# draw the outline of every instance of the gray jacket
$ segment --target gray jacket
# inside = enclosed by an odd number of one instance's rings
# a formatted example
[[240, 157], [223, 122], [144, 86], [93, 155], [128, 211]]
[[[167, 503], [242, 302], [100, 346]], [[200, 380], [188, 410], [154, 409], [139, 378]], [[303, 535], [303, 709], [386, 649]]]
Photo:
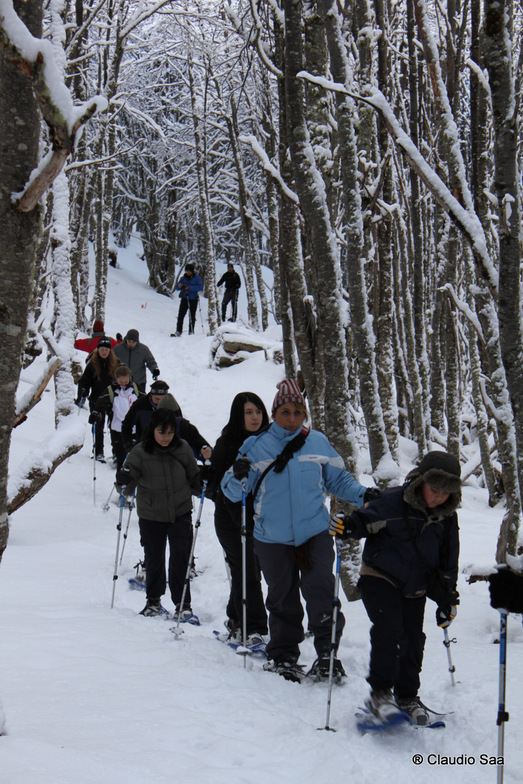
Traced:
[[136, 487], [137, 491], [137, 511], [140, 518], [153, 521], [174, 523], [176, 519], [192, 510], [192, 494], [201, 494], [201, 488], [198, 467], [191, 448], [184, 439], [177, 439], [175, 444], [165, 449], [155, 445], [153, 453], [145, 452], [142, 442], [135, 446], [129, 454], [124, 465], [119, 474], [128, 471], [132, 480], [127, 483], [126, 496]]
[[146, 367], [152, 372], [159, 369], [157, 363], [153, 355], [148, 346], [142, 343], [138, 342], [133, 349], [129, 349], [125, 341], [116, 346], [113, 350], [118, 360], [126, 365], [130, 368], [132, 375], [132, 380], [139, 386], [145, 389], [146, 381]]

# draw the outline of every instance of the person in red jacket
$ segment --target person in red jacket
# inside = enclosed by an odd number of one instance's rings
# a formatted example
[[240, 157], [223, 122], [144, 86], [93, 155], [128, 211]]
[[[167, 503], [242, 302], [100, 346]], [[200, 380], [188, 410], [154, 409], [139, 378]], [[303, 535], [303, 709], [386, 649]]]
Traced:
[[108, 337], [106, 338], [112, 342], [110, 348], [113, 349], [117, 344], [121, 342], [121, 336], [117, 335], [116, 339], [105, 335], [104, 326], [103, 322], [100, 320], [95, 320], [93, 324], [93, 332], [91, 338], [80, 338], [75, 340], [74, 347], [79, 350], [84, 351], [90, 355], [98, 345], [99, 340], [103, 337]]

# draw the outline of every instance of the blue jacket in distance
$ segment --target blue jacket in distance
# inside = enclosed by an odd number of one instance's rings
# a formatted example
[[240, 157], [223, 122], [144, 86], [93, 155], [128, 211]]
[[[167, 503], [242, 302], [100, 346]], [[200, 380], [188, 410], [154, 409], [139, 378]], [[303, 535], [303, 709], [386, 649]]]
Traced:
[[201, 277], [195, 274], [191, 278], [184, 275], [181, 277], [176, 287], [180, 292], [180, 298], [185, 299], [194, 300], [198, 298], [198, 294], [203, 288]]

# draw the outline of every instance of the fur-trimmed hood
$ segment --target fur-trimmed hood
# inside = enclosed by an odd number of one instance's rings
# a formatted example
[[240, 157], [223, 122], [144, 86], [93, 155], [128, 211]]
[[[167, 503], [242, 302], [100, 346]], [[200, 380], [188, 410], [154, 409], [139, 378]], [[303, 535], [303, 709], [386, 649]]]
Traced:
[[[445, 452], [435, 451], [427, 454], [416, 468], [407, 475], [404, 493], [404, 500], [414, 508], [426, 513], [429, 519], [438, 519], [446, 517], [455, 512], [461, 501], [461, 491], [460, 464], [456, 457]], [[421, 486], [426, 482], [435, 489], [450, 493], [445, 503], [431, 510], [427, 509], [421, 493]]]

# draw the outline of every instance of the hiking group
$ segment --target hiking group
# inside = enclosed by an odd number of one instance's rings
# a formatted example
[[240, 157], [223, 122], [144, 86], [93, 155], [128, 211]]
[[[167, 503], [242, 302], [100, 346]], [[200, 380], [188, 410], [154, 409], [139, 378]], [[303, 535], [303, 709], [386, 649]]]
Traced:
[[[427, 725], [431, 715], [418, 696], [425, 643], [424, 616], [427, 597], [436, 602], [435, 622], [445, 631], [456, 616], [459, 543], [457, 510], [461, 500], [461, 473], [458, 458], [443, 451], [428, 452], [400, 485], [383, 491], [362, 485], [346, 469], [343, 460], [322, 433], [307, 427], [308, 413], [304, 393], [295, 379], [280, 381], [269, 415], [261, 398], [253, 392], [242, 392], [233, 397], [229, 417], [213, 449], [182, 412], [167, 383], [158, 379], [158, 364], [135, 330], [129, 330], [122, 342], [113, 348], [110, 339], [101, 335], [78, 385], [78, 400], [89, 397], [95, 457], [103, 456], [103, 418], [108, 415], [117, 468], [116, 483], [121, 497], [135, 495], [144, 560], [146, 603], [142, 615], [155, 616], [166, 612], [161, 603], [168, 586], [178, 619], [194, 618], [187, 575], [193, 547], [192, 496], [213, 500], [215, 529], [230, 572], [230, 592], [226, 607], [227, 639], [249, 648], [266, 643], [267, 662], [263, 667], [297, 683], [307, 674], [317, 680], [341, 681], [346, 675], [337, 651], [346, 621], [336, 591], [334, 540], [364, 539], [358, 588], [370, 622], [369, 696], [365, 704], [370, 714], [386, 725], [398, 714], [409, 716], [414, 724]], [[523, 589], [506, 588], [514, 573], [502, 569], [491, 576], [491, 606], [523, 607]], [[299, 663], [300, 643], [305, 639], [304, 614], [317, 657], [308, 674]], [[330, 515], [326, 503], [328, 494], [351, 504], [356, 509], [349, 515]], [[144, 392], [146, 367], [154, 377], [148, 394]], [[168, 569], [165, 562], [167, 542], [169, 546]], [[509, 604], [508, 595], [521, 597]]]

